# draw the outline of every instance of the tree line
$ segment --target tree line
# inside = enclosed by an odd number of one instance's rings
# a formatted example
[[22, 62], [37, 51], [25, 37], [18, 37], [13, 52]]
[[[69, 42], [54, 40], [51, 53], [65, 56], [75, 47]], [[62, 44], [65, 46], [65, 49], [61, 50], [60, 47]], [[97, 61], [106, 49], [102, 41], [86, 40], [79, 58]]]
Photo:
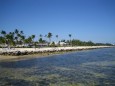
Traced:
[[[35, 34], [28, 36], [30, 37], [26, 37], [23, 31], [21, 29], [21, 31], [17, 29], [16, 29], [12, 32], [7, 33], [6, 31], [2, 30], [0, 33], [0, 44], [3, 45], [7, 45], [8, 47], [13, 46], [15, 47], [17, 45], [27, 44], [31, 44], [35, 45], [41, 43], [48, 43], [48, 46], [51, 42], [51, 39], [53, 35], [50, 31], [48, 34], [47, 34], [43, 36], [41, 33], [39, 36], [39, 40], [37, 41], [34, 40], [36, 36], [37, 35], [33, 35]], [[99, 45], [97, 46], [102, 45], [112, 45], [108, 43], [104, 44], [105, 43], [94, 43], [91, 41], [89, 41], [87, 42], [75, 39], [72, 39], [71, 40], [72, 34], [68, 34], [68, 36], [70, 39], [68, 40], [64, 40], [58, 41], [58, 37], [60, 36], [56, 35], [55, 36], [58, 42], [58, 44], [61, 42], [65, 42], [68, 46], [93, 46], [96, 45], [94, 46]], [[56, 45], [55, 42], [52, 42], [52, 45], [55, 46], [59, 46], [59, 45]], [[45, 39], [43, 39], [44, 36]], [[47, 41], [48, 38], [49, 41]]]

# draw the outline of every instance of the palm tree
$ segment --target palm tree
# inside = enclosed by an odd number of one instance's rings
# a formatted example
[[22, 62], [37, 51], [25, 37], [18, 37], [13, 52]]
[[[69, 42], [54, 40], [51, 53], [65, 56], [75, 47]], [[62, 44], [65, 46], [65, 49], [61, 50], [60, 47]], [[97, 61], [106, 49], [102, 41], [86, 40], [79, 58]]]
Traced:
[[73, 35], [69, 34], [70, 39], [71, 41], [71, 36]]
[[34, 43], [34, 41], [35, 35], [32, 35], [31, 38]]
[[51, 42], [52, 33], [49, 32], [47, 36], [49, 38], [49, 42]]
[[21, 43], [21, 34], [19, 33], [17, 34], [18, 42], [20, 45]]
[[22, 41], [24, 41], [25, 40], [25, 36], [21, 36]]
[[24, 44], [24, 38], [26, 38], [22, 35], [24, 34], [23, 31], [20, 31], [20, 42], [21, 40]]
[[4, 43], [3, 42], [3, 38], [4, 37], [0, 36], [0, 44]]
[[34, 38], [34, 35], [30, 36], [29, 35], [28, 40], [27, 38], [29, 45], [31, 43]]
[[29, 38], [28, 38], [24, 40], [24, 43], [28, 44], [29, 42]]
[[70, 40], [70, 45], [72, 45], [71, 40], [71, 36], [73, 35], [69, 34]]
[[39, 37], [39, 42], [42, 43], [42, 34], [40, 34]]
[[17, 35], [14, 39], [17, 44], [18, 42], [18, 38]]
[[6, 31], [2, 30], [0, 33], [1, 33], [2, 36], [3, 34], [2, 39], [1, 41], [4, 43], [5, 46], [6, 42], [6, 33], [7, 35]]
[[25, 41], [25, 36], [21, 35], [20, 39], [21, 37], [21, 41], [24, 45], [25, 44], [24, 39]]
[[14, 46], [15, 45], [14, 38], [14, 33], [10, 32], [9, 34], [6, 34], [6, 39], [9, 49], [12, 44]]
[[58, 35], [56, 35], [57, 41], [58, 45], [59, 44], [58, 39]]
[[40, 34], [39, 37], [39, 43], [43, 43], [42, 34]]
[[5, 38], [1, 36], [0, 37], [0, 44], [4, 44], [5, 42]]
[[19, 30], [17, 29], [16, 28], [14, 32], [17, 34], [19, 33]]
[[58, 42], [58, 35], [56, 35], [57, 40]]
[[24, 34], [23, 31], [20, 31], [20, 34]]
[[43, 42], [42, 38], [39, 38], [39, 43], [43, 43]]
[[14, 33], [16, 34], [15, 38], [16, 42], [16, 45], [19, 41], [19, 37], [20, 35], [19, 34], [19, 30], [17, 29], [15, 29]]
[[1, 33], [5, 38], [6, 33], [7, 32], [3, 30], [2, 29]]
[[39, 37], [42, 38], [42, 34], [40, 34]]
[[44, 36], [47, 43], [47, 37], [48, 39], [47, 35]]

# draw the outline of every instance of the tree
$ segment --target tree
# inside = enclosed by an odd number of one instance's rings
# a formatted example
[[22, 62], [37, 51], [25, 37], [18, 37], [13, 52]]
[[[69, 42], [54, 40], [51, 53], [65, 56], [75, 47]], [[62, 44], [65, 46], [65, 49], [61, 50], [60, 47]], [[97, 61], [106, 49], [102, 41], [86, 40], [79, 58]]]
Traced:
[[50, 44], [51, 42], [52, 33], [49, 32], [47, 36], [49, 39]]
[[18, 38], [17, 35], [14, 39], [17, 44], [18, 42]]
[[71, 40], [71, 36], [73, 35], [69, 34], [70, 40], [70, 45], [72, 45]]
[[47, 37], [48, 39], [47, 35], [44, 36], [47, 43]]
[[58, 35], [56, 35], [57, 41], [57, 43], [58, 47], [60, 43], [59, 43], [58, 39]]
[[6, 43], [6, 38], [5, 38], [7, 33], [5, 33], [7, 32], [3, 30], [0, 32], [2, 36], [0, 38], [1, 43], [7, 44]]
[[4, 44], [5, 42], [5, 38], [1, 36], [0, 37], [0, 44]]
[[25, 43], [24, 39], [25, 41], [25, 36], [21, 35], [20, 39], [21, 37], [21, 41], [24, 45]]
[[24, 35], [23, 31], [20, 31], [21, 36], [23, 33]]
[[42, 43], [43, 42], [42, 35], [42, 34], [39, 35], [40, 39], [39, 37], [39, 43]]
[[18, 29], [15, 29], [15, 33], [18, 34], [19, 33]]
[[24, 43], [28, 44], [29, 43], [29, 39], [28, 38], [24, 40]]
[[43, 43], [43, 41], [41, 37], [39, 40], [39, 43]]
[[7, 32], [3, 30], [2, 29], [1, 33], [5, 38], [6, 33]]
[[12, 44], [14, 46], [15, 45], [14, 40], [14, 33], [10, 32], [9, 34], [6, 34], [6, 41], [8, 45], [9, 49]]
[[56, 35], [57, 40], [58, 42], [58, 35]]
[[21, 35], [22, 34], [20, 34], [18, 29], [15, 29], [14, 34], [15, 32], [15, 36], [16, 44], [19, 44], [21, 37], [20, 39]]
[[42, 34], [40, 34], [39, 37], [42, 38]]
[[17, 34], [18, 42], [17, 40], [18, 44], [21, 44], [22, 43], [21, 38], [21, 34], [19, 33]]
[[31, 43], [34, 37], [35, 36], [29, 36], [28, 39], [27, 38], [29, 45]]
[[31, 38], [34, 43], [34, 41], [35, 35], [32, 35]]
[[21, 39], [24, 40], [25, 40], [25, 36], [21, 36]]
[[55, 42], [53, 41], [51, 45], [51, 47], [55, 47]]
[[70, 39], [71, 41], [71, 36], [73, 35], [69, 34]]
[[62, 39], [61, 42], [66, 42], [66, 40], [64, 39]]
[[89, 46], [93, 46], [94, 44], [92, 41], [88, 41], [87, 44]]

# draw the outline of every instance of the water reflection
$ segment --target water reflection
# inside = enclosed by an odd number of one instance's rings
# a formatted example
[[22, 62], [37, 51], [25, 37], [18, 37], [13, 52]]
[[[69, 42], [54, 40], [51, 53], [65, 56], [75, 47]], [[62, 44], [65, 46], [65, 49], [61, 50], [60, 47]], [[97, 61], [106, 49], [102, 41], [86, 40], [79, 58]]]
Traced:
[[0, 85], [8, 85], [17, 86], [18, 83], [19, 85], [20, 86], [114, 86], [115, 84], [115, 76], [112, 75], [115, 75], [115, 48], [109, 48], [107, 49], [100, 49], [84, 51], [70, 53], [68, 54], [59, 55], [51, 56], [44, 58], [37, 58], [26, 60], [17, 61], [9, 62], [0, 62]]

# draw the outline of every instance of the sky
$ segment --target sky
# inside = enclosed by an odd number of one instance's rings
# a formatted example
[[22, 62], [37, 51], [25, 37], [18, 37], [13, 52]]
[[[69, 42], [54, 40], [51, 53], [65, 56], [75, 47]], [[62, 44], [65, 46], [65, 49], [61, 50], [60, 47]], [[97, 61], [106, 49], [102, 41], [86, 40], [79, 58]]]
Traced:
[[25, 34], [27, 37], [33, 34], [37, 35], [36, 36], [36, 40], [38, 40], [40, 34], [45, 35], [49, 32], [51, 32], [53, 35], [52, 40], [56, 41], [56, 39], [55, 35], [59, 35], [59, 40], [64, 39], [69, 39], [69, 38], [68, 34], [72, 34], [72, 39], [79, 39], [83, 41], [92, 41], [98, 43], [115, 43], [115, 0], [0, 0], [0, 31], [3, 30], [4, 30], [7, 32], [13, 31], [16, 29], [23, 30]]

